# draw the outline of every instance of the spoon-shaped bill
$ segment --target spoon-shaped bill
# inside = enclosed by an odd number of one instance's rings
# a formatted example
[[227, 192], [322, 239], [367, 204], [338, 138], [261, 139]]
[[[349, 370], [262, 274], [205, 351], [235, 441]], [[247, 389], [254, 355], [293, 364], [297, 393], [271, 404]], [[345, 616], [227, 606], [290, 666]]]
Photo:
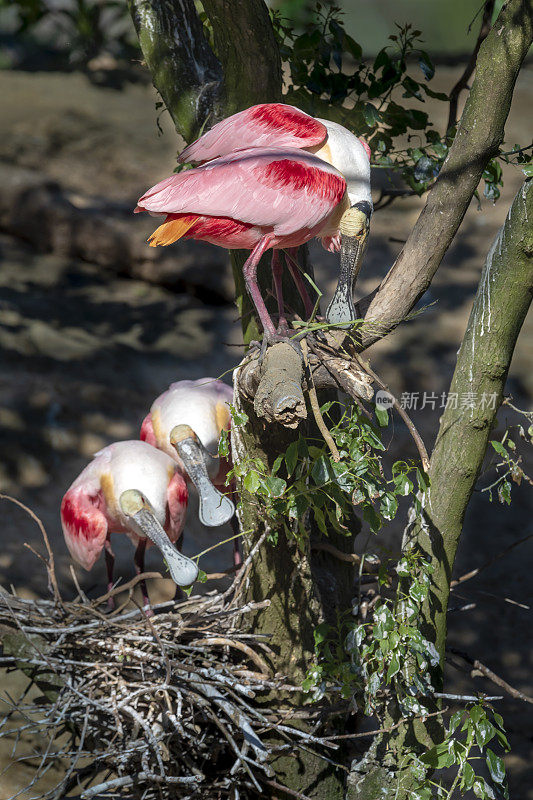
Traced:
[[361, 266], [365, 242], [356, 237], [348, 236], [342, 236], [341, 245], [341, 263], [339, 280], [333, 297], [326, 312], [326, 318], [328, 322], [344, 328], [349, 326], [356, 318], [356, 312], [353, 300], [353, 285]]
[[356, 312], [353, 300], [353, 286], [360, 270], [368, 236], [369, 226], [372, 207], [368, 202], [363, 201], [347, 209], [341, 219], [339, 227], [341, 238], [340, 273], [335, 293], [326, 313], [328, 322], [342, 328], [347, 328], [356, 318]]
[[233, 517], [235, 510], [233, 502], [214, 487], [209, 478], [207, 470], [206, 461], [213, 458], [204, 448], [191, 428], [185, 425], [178, 425], [171, 431], [170, 440], [172, 445], [176, 450], [190, 479], [195, 486], [199, 496], [199, 516], [201, 523], [209, 527], [214, 527], [222, 525]]
[[198, 567], [196, 563], [179, 552], [170, 540], [162, 527], [154, 515], [150, 505], [138, 490], [126, 490], [120, 497], [120, 505], [124, 514], [133, 520], [139, 531], [157, 546], [166, 562], [173, 580], [178, 586], [188, 586], [194, 582], [198, 575]]

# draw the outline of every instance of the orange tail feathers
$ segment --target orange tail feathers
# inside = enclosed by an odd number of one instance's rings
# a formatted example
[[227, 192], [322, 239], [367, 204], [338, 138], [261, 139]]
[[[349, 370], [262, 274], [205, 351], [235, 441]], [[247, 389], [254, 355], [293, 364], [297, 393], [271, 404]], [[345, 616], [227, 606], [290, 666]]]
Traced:
[[151, 247], [169, 245], [183, 237], [199, 218], [196, 216], [184, 216], [178, 218], [168, 219], [154, 231], [148, 240]]

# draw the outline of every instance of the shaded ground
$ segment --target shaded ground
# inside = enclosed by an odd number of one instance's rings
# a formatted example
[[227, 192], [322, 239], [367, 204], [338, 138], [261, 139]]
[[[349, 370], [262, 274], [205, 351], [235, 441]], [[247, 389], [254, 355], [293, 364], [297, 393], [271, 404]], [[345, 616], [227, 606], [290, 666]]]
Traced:
[[[61, 495], [93, 453], [110, 441], [137, 436], [140, 423], [152, 401], [173, 380], [223, 375], [239, 361], [239, 328], [234, 308], [219, 301], [212, 306], [190, 293], [180, 294], [87, 262], [55, 254], [40, 254], [20, 240], [1, 234], [0, 309], [0, 485], [27, 504], [44, 520], [56, 554], [59, 574], [66, 593], [74, 591], [68, 557], [59, 528], [58, 511]], [[157, 136], [153, 93], [146, 86], [130, 85], [122, 93], [90, 86], [82, 76], [0, 73], [3, 112], [0, 124], [0, 160], [42, 170], [83, 201], [89, 195], [132, 205], [144, 189], [171, 172], [177, 144], [167, 120], [161, 119], [166, 135]], [[423, 303], [436, 303], [422, 315], [371, 350], [372, 363], [395, 392], [441, 393], [447, 389], [484, 256], [521, 181], [521, 173], [509, 169], [501, 201], [478, 212], [473, 204], [454, 245]], [[529, 567], [532, 548], [525, 544], [460, 589], [452, 607], [476, 604], [470, 611], [453, 611], [449, 616], [450, 644], [479, 658], [512, 684], [531, 695], [531, 612], [504, 599], [531, 605]], [[523, 486], [515, 492], [511, 509], [488, 503], [485, 495], [476, 494], [470, 507], [456, 570], [460, 575], [531, 532], [531, 496]], [[0, 558], [0, 581], [24, 593], [42, 594], [47, 590], [39, 564], [22, 546], [24, 540], [40, 546], [38, 529], [24, 513], [4, 501], [1, 506], [3, 546]], [[358, 290], [365, 295], [385, 273], [402, 244], [390, 239], [405, 239], [420, 210], [421, 200], [408, 200], [375, 215], [369, 251]], [[508, 758], [513, 799], [533, 798], [532, 745], [529, 706], [505, 698], [500, 708], [509, 728], [513, 752]], [[527, 408], [533, 394], [531, 318], [527, 322], [513, 362], [508, 387], [517, 404]], [[510, 143], [528, 141], [527, 116], [533, 100], [533, 74], [530, 69], [521, 76], [506, 137]], [[190, 509], [184, 550], [195, 554], [223, 536], [203, 530]], [[337, 261], [319, 248], [312, 248], [320, 287], [331, 293]], [[411, 411], [429, 448], [435, 435], [440, 412], [437, 408]], [[416, 455], [405, 432], [397, 422], [390, 457]], [[77, 573], [85, 591], [101, 591], [105, 577], [102, 563], [89, 574]], [[130, 546], [117, 539], [118, 573], [129, 578], [133, 573]], [[229, 546], [206, 555], [203, 566], [208, 572], [230, 563]], [[374, 542], [376, 547], [392, 552], [400, 545], [400, 524]], [[25, 776], [13, 771], [8, 782], [2, 778], [0, 799], [9, 797]], [[448, 691], [465, 691], [473, 682], [450, 670]], [[219, 251], [213, 250], [211, 270], [223, 283], [228, 278]], [[452, 86], [457, 71], [442, 69], [439, 89]], [[131, 236], [144, 236], [145, 223], [131, 219]], [[168, 597], [172, 591], [171, 581], [161, 581], [157, 596]], [[151, 553], [147, 566], [160, 569], [158, 554]], [[477, 679], [480, 688], [493, 693], [491, 685]]]

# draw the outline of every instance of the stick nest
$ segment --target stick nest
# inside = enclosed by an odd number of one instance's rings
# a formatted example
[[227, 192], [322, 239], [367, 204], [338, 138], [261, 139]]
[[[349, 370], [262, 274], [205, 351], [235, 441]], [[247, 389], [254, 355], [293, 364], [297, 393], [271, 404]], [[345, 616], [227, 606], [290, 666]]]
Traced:
[[281, 790], [267, 761], [277, 753], [297, 752], [302, 747], [320, 751], [333, 744], [292, 727], [279, 707], [300, 689], [273, 675], [267, 637], [243, 632], [246, 618], [270, 602], [242, 604], [241, 589], [253, 555], [252, 551], [230, 588], [155, 606], [151, 619], [139, 608], [106, 613], [107, 594], [91, 602], [86, 597], [67, 603], [58, 595], [55, 577], [51, 584], [56, 600], [25, 600], [0, 589], [0, 634], [3, 650], [0, 666], [22, 669], [43, 694], [32, 702], [20, 697], [0, 722], [0, 737], [12, 735], [14, 714], [24, 717], [19, 733], [44, 735], [47, 744], [38, 757], [31, 756], [35, 771], [31, 786], [60, 759], [65, 771], [57, 786], [36, 796], [48, 800], [72, 796], [97, 799], [122, 797], [161, 798], [249, 798], [264, 793], [267, 784]]

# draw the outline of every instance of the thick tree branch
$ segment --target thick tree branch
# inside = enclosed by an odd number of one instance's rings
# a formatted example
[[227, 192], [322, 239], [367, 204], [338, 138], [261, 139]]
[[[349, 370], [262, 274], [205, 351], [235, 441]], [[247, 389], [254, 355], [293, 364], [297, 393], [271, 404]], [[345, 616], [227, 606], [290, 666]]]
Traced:
[[531, 0], [509, 0], [503, 7], [493, 27], [480, 48], [476, 66], [476, 75], [459, 124], [457, 134], [437, 180], [427, 199], [425, 206], [400, 254], [370, 303], [365, 319], [377, 327], [375, 331], [363, 330], [361, 349], [366, 348], [395, 327], [412, 309], [428, 287], [458, 229], [488, 161], [495, 156], [502, 141], [515, 83], [521, 65], [531, 45], [533, 32], [533, 6]]
[[212, 125], [222, 112], [221, 91], [223, 76], [221, 66], [212, 52], [204, 36], [202, 27], [193, 0], [127, 0], [146, 63], [151, 73], [153, 82], [172, 118], [179, 134], [188, 142], [196, 139], [208, 119]]
[[229, 115], [260, 102], [270, 102], [281, 99], [282, 76], [280, 55], [266, 4], [261, 0], [203, 0], [203, 6], [213, 26], [215, 51], [222, 65], [224, 76], [224, 94], [225, 114]]
[[517, 195], [506, 220], [488, 254], [464, 338], [459, 353], [450, 391], [460, 398], [469, 392], [473, 403], [468, 407], [448, 405], [443, 414], [436, 443], [431, 458], [429, 475], [431, 484], [425, 499], [424, 522], [416, 527], [408, 538], [429, 554], [435, 566], [428, 605], [425, 610], [426, 632], [443, 656], [446, 634], [446, 613], [450, 590], [451, 575], [466, 509], [481, 469], [494, 421], [503, 396], [504, 387], [516, 342], [532, 298], [533, 288], [533, 181], [527, 181]]

